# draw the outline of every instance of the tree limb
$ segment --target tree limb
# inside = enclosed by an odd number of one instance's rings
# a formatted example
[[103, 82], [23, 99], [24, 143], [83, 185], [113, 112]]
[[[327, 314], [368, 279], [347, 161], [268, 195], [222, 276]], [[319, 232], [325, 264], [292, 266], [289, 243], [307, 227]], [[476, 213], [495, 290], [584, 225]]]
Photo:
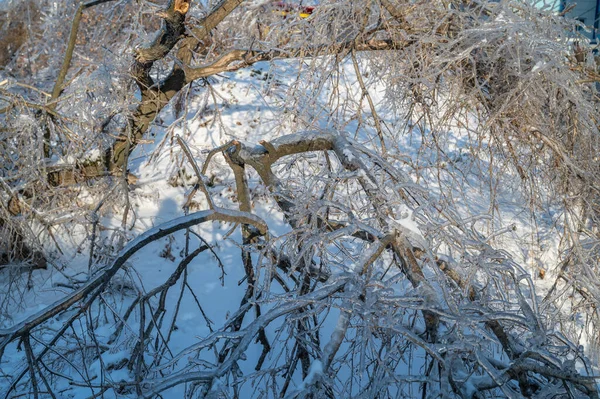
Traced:
[[101, 292], [129, 258], [146, 245], [175, 232], [204, 222], [216, 220], [235, 223], [244, 223], [252, 225], [262, 234], [266, 234], [268, 228], [264, 221], [254, 215], [244, 212], [222, 209], [217, 209], [198, 212], [172, 220], [147, 231], [127, 244], [110, 266], [89, 281], [84, 286], [33, 315], [7, 329], [0, 329], [0, 352], [11, 342], [27, 333], [40, 324], [64, 311], [77, 302], [86, 298], [95, 290], [97, 294]]

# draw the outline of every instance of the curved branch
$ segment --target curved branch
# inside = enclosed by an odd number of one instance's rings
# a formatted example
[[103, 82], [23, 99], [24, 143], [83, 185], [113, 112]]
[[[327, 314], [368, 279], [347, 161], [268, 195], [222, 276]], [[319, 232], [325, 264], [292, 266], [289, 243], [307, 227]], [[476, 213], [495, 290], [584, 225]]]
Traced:
[[284, 59], [304, 57], [316, 57], [326, 55], [333, 55], [342, 53], [346, 50], [353, 49], [356, 51], [375, 51], [394, 50], [408, 45], [410, 42], [398, 42], [390, 40], [373, 40], [357, 43], [350, 41], [330, 45], [312, 46], [297, 48], [271, 50], [267, 51], [236, 49], [224, 54], [212, 63], [195, 68], [185, 68], [186, 78], [188, 82], [214, 75], [223, 72], [229, 72], [238, 70], [252, 65], [258, 62], [279, 59]]
[[92, 279], [84, 286], [35, 314], [7, 329], [0, 329], [0, 338], [4, 338], [0, 344], [0, 354], [8, 344], [16, 339], [25, 335], [35, 327], [66, 310], [75, 303], [86, 298], [95, 291], [94, 295], [100, 294], [110, 280], [132, 255], [150, 243], [177, 231], [209, 221], [220, 221], [253, 225], [262, 234], [266, 234], [268, 230], [266, 223], [258, 217], [246, 212], [222, 209], [215, 209], [198, 212], [172, 220], [147, 231], [126, 245], [109, 267]]

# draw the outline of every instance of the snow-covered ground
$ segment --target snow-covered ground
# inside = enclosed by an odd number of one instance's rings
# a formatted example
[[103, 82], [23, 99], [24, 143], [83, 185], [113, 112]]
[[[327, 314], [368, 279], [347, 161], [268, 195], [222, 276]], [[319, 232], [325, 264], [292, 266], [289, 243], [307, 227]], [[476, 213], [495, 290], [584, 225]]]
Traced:
[[[338, 107], [335, 116], [329, 113], [333, 79], [323, 87], [318, 98], [287, 96], [289, 92], [301, 93], [303, 81], [295, 78], [301, 65], [296, 62], [265, 63], [210, 79], [210, 88], [195, 86], [179, 100], [184, 105], [179, 112], [173, 106], [164, 110], [143, 145], [139, 145], [130, 158], [130, 172], [139, 178], [128, 193], [131, 208], [123, 224], [123, 208], [111, 201], [100, 211], [95, 265], [88, 271], [90, 231], [74, 224], [73, 231], [55, 237], [65, 254], [56, 257], [56, 268], [31, 273], [32, 282], [37, 288], [33, 296], [26, 291], [4, 295], [15, 299], [14, 312], [3, 318], [3, 327], [9, 327], [41, 311], [69, 293], [75, 281], [85, 281], [111, 262], [110, 249], [118, 249], [148, 230], [185, 215], [184, 206], [195, 180], [194, 172], [176, 139], [177, 134], [186, 142], [200, 166], [210, 150], [233, 139], [252, 145], [302, 129], [331, 129], [345, 131], [348, 138], [371, 148], [377, 148], [378, 143], [366, 100], [362, 105], [363, 117], [342, 106]], [[498, 164], [490, 165], [468, 138], [468, 130], [458, 127], [439, 139], [439, 152], [430, 151], [431, 134], [410, 124], [400, 125], [395, 115], [399, 110], [389, 109], [384, 89], [373, 82], [369, 88], [385, 130], [387, 150], [415, 183], [429, 190], [432, 201], [452, 202], [463, 220], [473, 218], [472, 226], [486, 243], [506, 251], [532, 275], [539, 303], [554, 282], [553, 270], [557, 264], [559, 243], [551, 203], [532, 214], [521, 189], [522, 182], [508, 170], [496, 170]], [[245, 292], [245, 273], [240, 254], [241, 232], [230, 223], [210, 222], [196, 227], [195, 232], [214, 247], [193, 259], [187, 268], [185, 279], [195, 292], [179, 283], [168, 292], [166, 325], [177, 307], [178, 315], [169, 345], [172, 364], [164, 370], [185, 370], [185, 358], [194, 363], [195, 345], [225, 323], [239, 307]], [[122, 315], [135, 299], [161, 285], [185, 257], [187, 237], [185, 229], [153, 242], [136, 252], [110, 282], [101, 311]], [[88, 380], [92, 383], [130, 381], [132, 376], [122, 362], [130, 361], [126, 347], [139, 331], [140, 319], [130, 319], [116, 343], [110, 339], [115, 327], [101, 314], [97, 314], [95, 338], [82, 333], [90, 326], [80, 323], [73, 327], [72, 336], [87, 337], [90, 350], [88, 375], [72, 375], [71, 384], [65, 378], [55, 389], [64, 397], [82, 398], [94, 396], [97, 390], [80, 382]], [[268, 223], [271, 236], [284, 238], [292, 229], [255, 174], [250, 174], [253, 213]], [[207, 171], [212, 196], [220, 208], [237, 209], [232, 172], [221, 155], [216, 155]], [[0, 393], [21, 370], [27, 370], [24, 349], [11, 344], [7, 349], [0, 365]], [[399, 209], [397, 223], [427, 242], [437, 233], [425, 224], [417, 209]], [[342, 66], [337, 82], [343, 98], [360, 98], [351, 62]], [[321, 338], [326, 343], [338, 324], [345, 321], [337, 304], [331, 311], [320, 314]], [[253, 343], [240, 363], [240, 376], [255, 375], [255, 380], [269, 379], [253, 369], [263, 349]], [[323, 372], [323, 364], [315, 360], [303, 382], [299, 371], [293, 375], [289, 396], [316, 381]], [[285, 297], [283, 290], [274, 283], [260, 300], [263, 314]], [[280, 319], [265, 330], [270, 341], [276, 343], [290, 321]], [[406, 378], [418, 380], [425, 354], [407, 362]], [[43, 337], [49, 340], [76, 308], [51, 321]], [[239, 398], [261, 397], [258, 386], [240, 383]], [[161, 393], [163, 398], [183, 398], [190, 385], [182, 384]], [[200, 192], [194, 196], [189, 212], [208, 210], [208, 204]], [[125, 389], [122, 396], [110, 389], [102, 397], [135, 397], [134, 390]], [[360, 329], [350, 332], [340, 351], [345, 351]], [[214, 394], [232, 381], [217, 379], [213, 386]], [[218, 364], [219, 353], [203, 357], [206, 363]], [[188, 252], [202, 243], [193, 235], [190, 239]], [[576, 343], [591, 351], [584, 333]], [[94, 358], [94, 345], [103, 347], [101, 358]], [[340, 369], [337, 375], [341, 381], [350, 370]], [[151, 363], [156, 353], [145, 353], [146, 362]], [[297, 171], [300, 186], [307, 177]], [[341, 265], [335, 273], [343, 273], [348, 265]], [[273, 350], [269, 357], [281, 356], [281, 351]], [[539, 276], [539, 270], [547, 271], [543, 280]], [[575, 316], [572, 331], [579, 327]], [[71, 350], [63, 343], [56, 348]], [[282, 350], [290, 350], [291, 345], [285, 343]], [[89, 198], [91, 204], [99, 198]], [[461, 255], [446, 253], [448, 257]]]

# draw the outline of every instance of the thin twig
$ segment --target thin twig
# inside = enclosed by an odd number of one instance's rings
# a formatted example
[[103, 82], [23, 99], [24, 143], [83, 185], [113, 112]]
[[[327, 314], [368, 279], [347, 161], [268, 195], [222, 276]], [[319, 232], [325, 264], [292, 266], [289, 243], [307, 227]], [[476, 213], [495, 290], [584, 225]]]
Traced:
[[30, 380], [32, 384], [33, 393], [34, 399], [38, 399], [39, 395], [39, 389], [37, 383], [37, 379], [35, 373], [35, 360], [31, 346], [30, 342], [29, 333], [23, 337], [23, 341], [28, 362], [30, 375]]
[[232, 140], [227, 143], [223, 145], [217, 147], [209, 151], [202, 168], [201, 175], [205, 175], [208, 168], [210, 162], [214, 155], [215, 155], [220, 152], [223, 152], [230, 148], [231, 146], [235, 145], [236, 140]]
[[196, 162], [195, 161], [187, 144], [179, 135], [176, 135], [176, 138], [188, 160], [192, 166], [197, 177], [197, 182], [188, 197], [184, 208], [189, 208], [193, 197], [199, 187], [204, 194], [208, 203], [209, 209], [215, 209], [215, 205], [213, 200], [209, 192], [205, 182], [206, 177], [202, 174]]
[[381, 155], [385, 157], [387, 153], [383, 132], [381, 125], [380, 119], [373, 101], [371, 96], [363, 80], [358, 63], [356, 56], [356, 52], [354, 47], [351, 52], [351, 56], [357, 80], [361, 88], [363, 97], [367, 98], [371, 112], [375, 125], [376, 131], [380, 141], [382, 153]]

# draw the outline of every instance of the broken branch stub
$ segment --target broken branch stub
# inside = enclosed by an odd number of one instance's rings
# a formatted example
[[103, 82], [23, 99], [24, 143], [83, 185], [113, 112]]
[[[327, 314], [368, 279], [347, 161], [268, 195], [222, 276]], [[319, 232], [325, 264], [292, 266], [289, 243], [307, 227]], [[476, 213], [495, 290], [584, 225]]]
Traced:
[[184, 15], [187, 13], [190, 7], [191, 0], [175, 0], [174, 9], [177, 12]]
[[150, 69], [155, 61], [162, 59], [170, 52], [185, 32], [185, 18], [190, 6], [190, 0], [172, 0], [168, 8], [159, 14], [163, 19], [163, 23], [161, 28], [157, 33], [153, 41], [149, 44], [136, 49], [135, 54], [135, 60], [132, 69], [133, 75], [142, 91], [147, 89], [153, 84], [152, 80], [149, 76]]

